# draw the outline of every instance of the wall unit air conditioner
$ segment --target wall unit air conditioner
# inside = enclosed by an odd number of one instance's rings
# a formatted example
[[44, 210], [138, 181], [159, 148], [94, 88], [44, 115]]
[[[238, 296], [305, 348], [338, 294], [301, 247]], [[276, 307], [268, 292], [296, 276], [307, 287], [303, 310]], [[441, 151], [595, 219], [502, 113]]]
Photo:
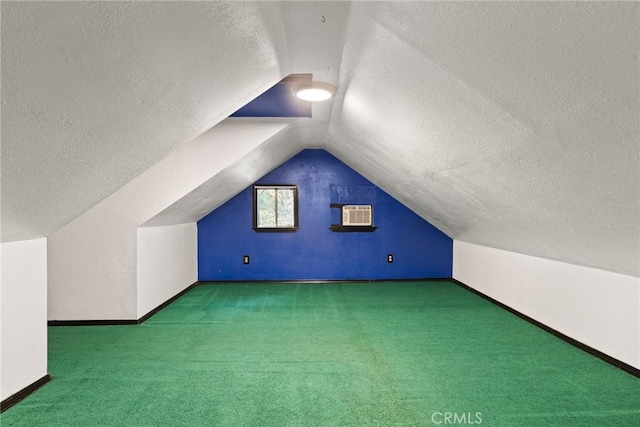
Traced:
[[372, 227], [372, 217], [373, 211], [371, 205], [343, 205], [342, 208], [342, 226], [365, 226]]

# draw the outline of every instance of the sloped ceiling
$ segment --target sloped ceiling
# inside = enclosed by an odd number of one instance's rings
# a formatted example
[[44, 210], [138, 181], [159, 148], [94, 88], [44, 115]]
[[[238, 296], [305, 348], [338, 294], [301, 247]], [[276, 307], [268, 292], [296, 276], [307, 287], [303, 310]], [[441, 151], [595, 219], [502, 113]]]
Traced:
[[278, 3], [222, 2], [2, 2], [2, 241], [26, 239], [49, 234], [79, 215], [165, 157], [178, 146], [192, 140], [265, 90], [290, 72], [282, 32], [286, 15]]
[[[639, 41], [639, 3], [596, 2], [274, 2], [2, 3], [2, 240], [24, 239], [52, 232], [134, 178], [183, 143], [187, 143], [289, 73], [313, 73], [317, 79], [339, 84], [334, 103], [313, 105], [313, 119], [296, 123], [302, 147], [324, 147], [455, 239], [638, 276], [640, 252]], [[156, 219], [160, 224], [211, 209], [195, 194], [186, 197]], [[257, 152], [248, 164], [260, 164], [260, 170], [272, 170], [292, 148], [290, 135], [268, 142], [285, 148]], [[230, 165], [229, 177], [242, 166]], [[221, 175], [221, 182], [236, 182]]]
[[354, 3], [344, 50], [340, 81], [344, 94], [332, 117], [328, 149], [454, 238], [484, 245], [638, 276], [640, 257], [639, 56], [639, 3], [573, 2], [407, 3]]
[[[206, 181], [141, 226], [148, 227], [178, 224], [192, 222], [196, 222], [271, 171], [275, 165], [281, 164], [302, 150], [300, 133], [297, 125], [293, 123], [285, 128], [253, 150], [239, 161], [232, 164], [211, 179]], [[241, 122], [245, 119], [229, 118], [228, 121]]]

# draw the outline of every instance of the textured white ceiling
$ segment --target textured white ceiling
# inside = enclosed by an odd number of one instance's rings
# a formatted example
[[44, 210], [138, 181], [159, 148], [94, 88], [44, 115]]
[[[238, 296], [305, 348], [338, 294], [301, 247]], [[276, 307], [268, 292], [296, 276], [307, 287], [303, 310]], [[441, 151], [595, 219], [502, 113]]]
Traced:
[[[148, 227], [196, 222], [268, 173], [277, 165], [281, 164], [292, 157], [302, 149], [299, 127], [295, 124], [289, 125], [246, 155], [240, 160], [235, 162], [219, 173], [183, 197], [141, 226]], [[230, 118], [226, 120], [236, 123], [245, 119]]]
[[288, 73], [284, 52], [282, 10], [278, 3], [220, 2], [2, 2], [2, 240], [7, 241], [47, 235], [88, 209], [162, 159], [178, 146], [193, 139], [252, 99]]
[[[4, 241], [49, 234], [111, 193], [291, 72], [313, 72], [316, 78], [340, 84], [334, 103], [314, 106], [314, 120], [297, 123], [301, 146], [324, 147], [455, 239], [638, 276], [640, 255], [639, 4], [634, 2], [336, 2], [38, 3], [2, 2], [2, 232]], [[267, 171], [278, 165], [294, 147], [290, 133], [260, 146], [245, 165], [233, 164], [219, 182], [232, 183], [233, 170], [248, 168]], [[198, 215], [215, 206], [202, 201], [196, 190], [154, 220], [164, 223]]]
[[354, 3], [344, 49], [340, 81], [344, 96], [340, 108], [334, 108], [328, 149], [455, 239], [638, 276], [640, 236], [640, 179], [639, 142], [638, 3], [497, 2], [493, 3], [411, 3], [393, 2], [389, 3]]

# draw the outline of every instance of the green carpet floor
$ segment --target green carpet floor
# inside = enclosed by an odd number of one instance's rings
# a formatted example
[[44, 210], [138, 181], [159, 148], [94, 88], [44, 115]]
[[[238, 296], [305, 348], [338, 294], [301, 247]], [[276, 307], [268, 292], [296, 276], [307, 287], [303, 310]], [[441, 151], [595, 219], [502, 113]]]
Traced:
[[49, 370], [52, 381], [0, 416], [2, 426], [405, 426], [469, 424], [492, 426], [640, 426], [640, 380], [575, 348], [468, 291], [449, 282], [386, 282], [382, 283], [317, 284], [226, 284], [197, 286], [141, 326], [49, 327]]

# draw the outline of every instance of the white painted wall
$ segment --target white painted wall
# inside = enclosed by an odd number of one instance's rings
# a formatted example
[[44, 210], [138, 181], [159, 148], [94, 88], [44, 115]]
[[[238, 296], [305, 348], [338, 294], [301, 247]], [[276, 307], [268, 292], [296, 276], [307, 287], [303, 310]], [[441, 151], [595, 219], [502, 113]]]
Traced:
[[192, 284], [197, 281], [197, 228], [196, 223], [189, 223], [159, 227], [142, 227], [137, 229], [137, 318], [142, 317]]
[[245, 156], [258, 146], [286, 127], [290, 121], [285, 120], [239, 121], [228, 120], [222, 122], [181, 148], [82, 215], [48, 237], [49, 281], [48, 313], [51, 320], [137, 319], [138, 310], [136, 285], [137, 275], [137, 227], [150, 219], [193, 190]]
[[469, 286], [570, 337], [632, 366], [640, 369], [640, 278], [515, 253], [454, 240], [453, 277]]
[[47, 262], [46, 239], [40, 239], [1, 244], [1, 277], [2, 281], [1, 308], [1, 350], [0, 401], [7, 398], [38, 380], [47, 374]]

